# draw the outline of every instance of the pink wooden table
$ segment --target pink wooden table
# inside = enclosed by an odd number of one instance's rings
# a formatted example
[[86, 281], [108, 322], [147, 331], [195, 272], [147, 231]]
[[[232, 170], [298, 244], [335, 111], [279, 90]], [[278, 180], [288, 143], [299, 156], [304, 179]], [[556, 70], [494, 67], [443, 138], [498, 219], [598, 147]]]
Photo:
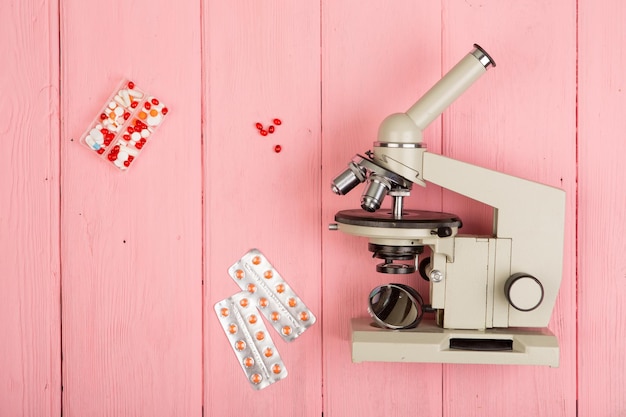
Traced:
[[[3, 160], [0, 177], [0, 416], [257, 416], [608, 416], [626, 415], [626, 323], [624, 308], [626, 301], [626, 171], [623, 165], [626, 92], [626, 7], [620, 0], [592, 1], [369, 1], [161, 1], [1, 0], [0, 5], [0, 108]], [[355, 153], [368, 150], [385, 115], [406, 109], [477, 42], [489, 50], [498, 66], [448, 109], [424, 134], [430, 151], [565, 189], [568, 194], [564, 278], [550, 327], [561, 343], [561, 365], [557, 370], [544, 367], [350, 363], [349, 319], [366, 315], [365, 296], [380, 280], [363, 240], [326, 230], [337, 210], [358, 207], [358, 192], [340, 198], [330, 192], [329, 183]], [[227, 274], [227, 268], [253, 246], [263, 251], [318, 317], [318, 323], [291, 345], [274, 338], [290, 373], [286, 379], [260, 392], [250, 390], [213, 313], [213, 304], [238, 290]], [[78, 139], [121, 78], [128, 77], [166, 102], [171, 112], [130, 172], [120, 173], [93, 157]], [[415, 191], [407, 204], [412, 208], [449, 211], [462, 216], [465, 233], [489, 232], [490, 209], [433, 186]], [[279, 118], [284, 122], [274, 134], [262, 138], [253, 125]], [[427, 289], [410, 277], [405, 282]]]

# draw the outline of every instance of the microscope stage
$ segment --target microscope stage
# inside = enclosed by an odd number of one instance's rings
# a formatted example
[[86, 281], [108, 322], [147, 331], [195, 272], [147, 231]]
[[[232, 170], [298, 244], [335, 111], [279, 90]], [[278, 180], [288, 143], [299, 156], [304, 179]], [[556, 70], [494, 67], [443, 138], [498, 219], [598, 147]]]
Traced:
[[462, 226], [462, 222], [458, 216], [448, 213], [417, 210], [402, 210], [402, 217], [399, 219], [394, 217], [393, 212], [389, 209], [381, 209], [373, 213], [360, 209], [339, 211], [335, 216], [335, 221], [343, 224], [356, 226], [388, 228], [407, 229], [436, 229], [444, 227], [459, 228]]

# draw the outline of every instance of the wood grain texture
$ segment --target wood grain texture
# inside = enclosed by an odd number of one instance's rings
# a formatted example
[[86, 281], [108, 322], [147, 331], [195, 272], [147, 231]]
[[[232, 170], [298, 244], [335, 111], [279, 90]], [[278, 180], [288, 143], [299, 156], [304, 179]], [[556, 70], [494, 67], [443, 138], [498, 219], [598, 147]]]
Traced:
[[[322, 412], [321, 338], [322, 319], [320, 291], [321, 285], [320, 197], [320, 107], [319, 4], [312, 2], [260, 1], [239, 1], [205, 1], [203, 35], [205, 119], [204, 129], [205, 169], [205, 327], [205, 414], [213, 416], [271, 415], [276, 416], [319, 416]], [[287, 378], [260, 391], [251, 390], [213, 310], [213, 305], [240, 290], [227, 273], [229, 267], [252, 248], [258, 248], [265, 255], [318, 318], [318, 322], [292, 343], [286, 344], [269, 328], [289, 374]], [[283, 120], [272, 135], [261, 136], [255, 126], [257, 122], [269, 127], [275, 117]], [[276, 144], [282, 147], [280, 154], [273, 151]]]
[[[197, 0], [193, 2], [135, 1], [26, 0], [0, 2], [0, 53], [7, 62], [0, 69], [0, 140], [6, 155], [0, 171], [0, 416], [202, 416], [256, 416], [377, 416], [381, 415], [488, 416], [626, 416], [626, 356], [621, 342], [626, 336], [626, 248], [624, 142], [626, 7], [618, 0], [501, 2], [496, 0], [359, 2], [355, 0], [309, 2]], [[567, 192], [566, 242], [563, 281], [550, 327], [559, 336], [562, 366], [555, 370], [541, 367], [350, 363], [349, 319], [366, 315], [366, 296], [372, 288], [391, 280], [377, 273], [366, 240], [326, 230], [338, 210], [358, 207], [361, 188], [342, 198], [331, 193], [329, 184], [355, 154], [371, 149], [379, 124], [388, 114], [406, 109], [477, 42], [487, 49], [498, 64], [425, 131], [429, 151], [562, 188]], [[253, 246], [263, 251], [318, 317], [318, 323], [293, 344], [274, 338], [289, 371], [288, 378], [260, 392], [250, 390], [212, 311], [214, 303], [238, 291], [226, 269]], [[79, 144], [79, 138], [122, 77], [129, 77], [167, 103], [171, 113], [129, 173], [118, 173]], [[413, 189], [408, 208], [451, 211], [464, 219], [464, 233], [490, 232], [492, 209], [432, 186]], [[272, 136], [260, 137], [253, 124], [268, 124], [277, 116], [284, 122]], [[403, 281], [426, 293], [426, 283], [407, 277]]]
[[[390, 114], [408, 109], [440, 76], [441, 48], [440, 3], [407, 1], [379, 2], [322, 1], [322, 41], [323, 181], [322, 186], [323, 228], [334, 221], [335, 212], [360, 207], [360, 196], [363, 190], [359, 187], [346, 196], [335, 196], [329, 189], [333, 178], [343, 172], [354, 155], [370, 149], [376, 140], [379, 123]], [[381, 261], [372, 259], [365, 239], [325, 230], [323, 237], [324, 361], [324, 414], [330, 416], [441, 415], [441, 365], [370, 363], [355, 364], [351, 363], [350, 318], [367, 316], [367, 297], [372, 288], [399, 278], [376, 273], [375, 265]], [[441, 191], [434, 186], [423, 190], [417, 186], [406, 207], [439, 210], [441, 206]], [[426, 144], [435, 151], [439, 150], [441, 132], [439, 124], [434, 124], [426, 133]], [[424, 289], [422, 280], [412, 276], [401, 280]]]
[[626, 240], [626, 219], [624, 210], [626, 206], [626, 169], [624, 163], [626, 120], [623, 115], [626, 102], [626, 53], [624, 46], [626, 39], [626, 5], [619, 1], [605, 1], [600, 8], [597, 3], [581, 0], [579, 5], [579, 110], [578, 161], [579, 190], [578, 197], [578, 260], [579, 274], [578, 297], [578, 353], [579, 373], [578, 384], [580, 416], [626, 416], [626, 351], [622, 343], [626, 338]]
[[59, 143], [58, 20], [58, 8], [55, 2], [4, 2], [0, 3], [0, 53], [4, 62], [0, 69], [0, 111], [2, 122], [0, 129], [0, 142], [4, 155], [4, 162], [0, 168], [0, 416], [12, 416], [51, 417], [60, 415], [61, 394], [60, 383], [60, 280], [58, 243], [59, 237]]
[[[445, 1], [443, 6], [444, 26], [443, 38], [444, 66], [449, 68], [457, 62], [473, 41], [482, 45], [498, 64], [444, 113], [444, 154], [460, 160], [561, 188], [567, 192], [564, 274], [556, 305], [549, 327], [558, 337], [561, 349], [560, 368], [554, 369], [541, 367], [444, 365], [444, 416], [530, 416], [575, 416], [576, 385], [575, 209], [576, 177], [575, 152], [576, 118], [576, 14], [575, 3], [568, 1], [545, 2], [531, 1], [513, 3], [487, 0], [462, 2]], [[490, 233], [492, 221], [491, 209], [447, 192], [444, 196], [444, 210], [458, 214], [464, 219], [464, 233]], [[554, 21], [560, 22], [556, 31]]]
[[[63, 277], [63, 416], [200, 416], [202, 411], [202, 201], [201, 115], [200, 2], [131, 1], [115, 0], [105, 4], [72, 0], [62, 0], [61, 5], [62, 81], [62, 213], [61, 254]], [[79, 142], [79, 138], [123, 77], [128, 77], [168, 106], [170, 113], [128, 172], [122, 173], [97, 158]]]

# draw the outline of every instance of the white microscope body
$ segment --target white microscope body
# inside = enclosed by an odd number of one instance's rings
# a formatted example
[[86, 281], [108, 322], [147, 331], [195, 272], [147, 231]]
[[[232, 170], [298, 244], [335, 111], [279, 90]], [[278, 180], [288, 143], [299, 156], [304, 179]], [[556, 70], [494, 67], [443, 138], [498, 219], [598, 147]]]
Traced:
[[[335, 179], [332, 190], [342, 195], [367, 179], [369, 185], [362, 198], [362, 209], [337, 212], [335, 228], [346, 233], [369, 238], [370, 250], [387, 261], [376, 270], [391, 274], [413, 272], [417, 268], [396, 262], [413, 257], [416, 265], [423, 248], [429, 247], [431, 256], [422, 262], [421, 274], [430, 280], [430, 307], [435, 311], [436, 325], [424, 321], [414, 329], [397, 331], [373, 328], [368, 320], [353, 320], [353, 361], [397, 361], [558, 365], [559, 352], [557, 339], [546, 329], [556, 300], [562, 276], [565, 206], [565, 193], [561, 190], [428, 152], [422, 142], [422, 131], [495, 63], [483, 49], [477, 46], [453, 68], [406, 112], [391, 115], [382, 122], [372, 152], [354, 158], [346, 172]], [[451, 214], [405, 210], [402, 201], [414, 183], [422, 186], [431, 183], [494, 207], [493, 233], [489, 236], [459, 235], [460, 220]], [[380, 209], [380, 204], [387, 193], [393, 197], [393, 210]], [[509, 342], [508, 348], [504, 348], [493, 341]]]

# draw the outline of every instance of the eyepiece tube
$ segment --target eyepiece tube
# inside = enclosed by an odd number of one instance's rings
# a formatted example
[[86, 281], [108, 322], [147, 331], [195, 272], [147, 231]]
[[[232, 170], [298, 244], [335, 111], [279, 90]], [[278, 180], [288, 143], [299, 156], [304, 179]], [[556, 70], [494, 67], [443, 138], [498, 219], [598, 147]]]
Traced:
[[483, 75], [490, 66], [495, 66], [495, 62], [487, 53], [483, 48], [476, 44], [473, 49], [460, 61], [440, 80], [428, 91], [406, 112], [420, 129], [423, 130], [434, 120], [453, 102], [463, 93], [479, 78]]

